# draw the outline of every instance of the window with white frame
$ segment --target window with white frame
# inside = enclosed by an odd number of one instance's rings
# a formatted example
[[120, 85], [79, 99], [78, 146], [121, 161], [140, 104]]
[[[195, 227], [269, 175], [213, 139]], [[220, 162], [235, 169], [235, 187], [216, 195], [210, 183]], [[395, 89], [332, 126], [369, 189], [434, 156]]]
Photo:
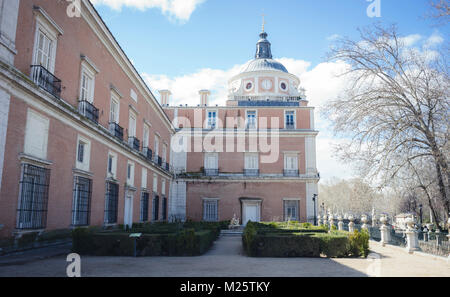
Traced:
[[114, 152], [109, 152], [108, 155], [107, 174], [108, 177], [111, 178], [116, 179], [117, 173], [117, 154], [113, 153]]
[[87, 67], [86, 66], [82, 66], [81, 74], [80, 91], [80, 101], [88, 101], [89, 103], [93, 103], [94, 98], [95, 80], [95, 73]]
[[245, 162], [244, 167], [244, 171], [245, 175], [257, 175], [259, 171], [259, 154], [257, 153], [245, 153], [245, 159], [244, 157]]
[[159, 136], [157, 135], [155, 135], [154, 142], [154, 152], [155, 160], [157, 160], [157, 158], [159, 155]]
[[296, 128], [295, 121], [295, 111], [285, 111], [285, 129], [294, 129]]
[[138, 98], [136, 93], [132, 88], [130, 91], [130, 96], [136, 103], [138, 99]]
[[158, 192], [158, 176], [155, 174], [154, 173], [153, 180], [153, 192], [156, 193]]
[[27, 120], [25, 132], [24, 151], [25, 154], [31, 155], [41, 159], [46, 159], [47, 157], [48, 136], [49, 130], [49, 119], [30, 109], [28, 109], [27, 114]]
[[90, 163], [90, 141], [83, 137], [79, 136], [78, 135], [77, 144], [77, 149], [76, 168], [85, 171], [89, 171]]
[[110, 122], [118, 124], [119, 122], [119, 109], [120, 107], [119, 102], [120, 98], [113, 93], [111, 95], [110, 115]]
[[294, 153], [286, 153], [288, 154], [284, 154], [284, 169], [287, 170], [298, 170], [298, 154]]
[[204, 167], [206, 175], [217, 175], [218, 173], [218, 153], [205, 153], [204, 160]]
[[166, 180], [164, 179], [162, 179], [161, 184], [161, 194], [164, 196], [166, 193]]
[[215, 129], [217, 126], [217, 111], [215, 110], [208, 110], [207, 113], [207, 129]]
[[146, 168], [142, 168], [141, 181], [141, 187], [144, 189], [148, 188], [147, 187], [147, 170]]
[[127, 165], [127, 184], [131, 186], [135, 186], [134, 185], [135, 164], [132, 162], [128, 162]]
[[246, 111], [246, 128], [249, 129], [256, 129], [257, 127], [257, 112], [255, 111]]
[[148, 148], [149, 146], [149, 136], [150, 132], [149, 128], [147, 124], [144, 124], [143, 131], [143, 148]]
[[36, 29], [33, 65], [39, 65], [43, 67], [52, 73], [54, 72], [55, 62], [57, 43], [57, 37], [59, 33], [53, 26], [50, 26], [48, 21], [44, 19], [41, 15], [38, 15], [36, 19]]
[[203, 220], [209, 222], [215, 222], [219, 220], [218, 211], [218, 204], [219, 200], [217, 199], [209, 199], [205, 198], [204, 200], [203, 198]]
[[295, 199], [286, 199], [283, 201], [284, 205], [284, 220], [287, 221], [299, 221], [299, 200]]
[[136, 114], [130, 110], [129, 115], [129, 129], [128, 134], [129, 132], [129, 137], [135, 137], [136, 135]]
[[163, 144], [162, 151], [162, 162], [164, 163], [166, 162], [167, 154], [167, 145], [165, 144]]

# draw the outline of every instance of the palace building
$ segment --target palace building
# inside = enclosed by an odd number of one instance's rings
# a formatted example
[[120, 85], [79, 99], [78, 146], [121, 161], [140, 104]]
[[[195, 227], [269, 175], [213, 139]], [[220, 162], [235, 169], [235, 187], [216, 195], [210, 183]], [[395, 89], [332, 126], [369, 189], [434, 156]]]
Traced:
[[69, 13], [71, 2], [40, 0], [2, 0], [0, 9], [0, 238], [31, 232], [87, 226], [101, 226], [130, 225], [134, 222], [148, 222], [182, 220], [203, 220], [208, 221], [229, 220], [235, 215], [244, 225], [249, 221], [296, 220], [313, 222], [318, 204], [316, 200], [319, 177], [316, 167], [315, 148], [314, 108], [309, 107], [298, 78], [272, 57], [270, 44], [264, 31], [260, 34], [255, 57], [243, 67], [242, 72], [229, 80], [229, 97], [225, 106], [209, 106], [209, 90], [200, 90], [198, 106], [170, 106], [170, 90], [161, 90], [159, 99], [155, 96], [134, 67], [89, 0], [81, 0], [80, 14]]

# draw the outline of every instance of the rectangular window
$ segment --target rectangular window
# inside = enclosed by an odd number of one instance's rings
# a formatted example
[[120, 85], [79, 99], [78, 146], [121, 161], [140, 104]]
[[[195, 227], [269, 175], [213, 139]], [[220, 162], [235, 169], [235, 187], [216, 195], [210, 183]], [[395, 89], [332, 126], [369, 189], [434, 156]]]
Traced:
[[145, 192], [142, 192], [141, 201], [141, 221], [143, 222], [147, 222], [149, 219], [148, 215], [149, 213], [149, 193]]
[[146, 189], [147, 187], [147, 170], [146, 168], [142, 168], [141, 181], [141, 188]]
[[118, 184], [110, 182], [106, 183], [105, 216], [105, 223], [108, 224], [113, 224], [117, 223], [118, 211], [118, 204], [119, 186]]
[[210, 129], [215, 129], [217, 125], [217, 112], [215, 111], [207, 111], [207, 117], [208, 119], [207, 124], [207, 128]]
[[46, 228], [48, 200], [48, 194], [50, 175], [50, 170], [45, 168], [40, 167], [29, 164], [22, 164], [22, 174], [20, 184], [20, 196], [17, 219], [17, 229], [41, 229]]
[[204, 162], [204, 167], [206, 175], [217, 175], [218, 173], [218, 154], [216, 153], [206, 153], [204, 158], [205, 158]]
[[143, 134], [143, 148], [148, 148], [149, 146], [149, 127], [145, 124], [144, 123]]
[[162, 179], [161, 184], [161, 194], [164, 195], [166, 194], [166, 180], [164, 179]]
[[130, 112], [129, 117], [129, 129], [128, 134], [129, 132], [129, 137], [135, 137], [136, 135], [136, 115], [134, 113]]
[[154, 192], [154, 196], [152, 204], [152, 212], [154, 222], [159, 220], [159, 196], [155, 193]]
[[214, 222], [218, 221], [218, 200], [205, 199], [203, 202], [203, 220], [206, 221], [210, 222]]
[[81, 77], [80, 96], [80, 100], [83, 101], [87, 101], [90, 103], [94, 102], [93, 101], [94, 89], [94, 76], [83, 69], [82, 72]]
[[246, 153], [245, 155], [244, 174], [248, 176], [258, 176], [259, 174], [259, 157], [258, 153]]
[[39, 28], [38, 33], [36, 50], [35, 59], [35, 65], [41, 65], [49, 71], [53, 73], [54, 55], [54, 46], [56, 42], [50, 36], [50, 35]]
[[110, 116], [110, 122], [119, 124], [119, 101], [113, 94], [111, 97]]
[[155, 159], [156, 161], [159, 155], [159, 138], [156, 134], [155, 136], [154, 143], [154, 153]]
[[247, 116], [246, 123], [247, 121], [246, 128], [249, 129], [256, 129], [257, 127], [257, 118], [256, 111], [247, 111]]
[[112, 178], [116, 178], [116, 174], [117, 170], [116, 171], [117, 165], [117, 156], [115, 153], [109, 152], [108, 156], [107, 173], [108, 177]]
[[298, 170], [298, 155], [296, 154], [286, 154], [285, 157], [285, 169], [288, 170]]
[[79, 163], [83, 163], [84, 157], [84, 149], [86, 144], [81, 141], [79, 141], [78, 146], [78, 156], [77, 160]]
[[89, 225], [90, 220], [90, 216], [92, 189], [92, 180], [90, 179], [78, 176], [75, 176], [74, 181], [73, 199], [72, 214], [72, 225], [77, 226], [85, 226]]
[[295, 129], [295, 111], [286, 111], [285, 114], [285, 128], [288, 129]]
[[131, 186], [135, 186], [134, 185], [135, 166], [134, 163], [128, 162], [127, 165], [127, 184]]
[[289, 220], [294, 221], [299, 221], [299, 200], [284, 200], [284, 220], [287, 221]]
[[167, 154], [167, 145], [165, 144], [163, 144], [162, 151], [162, 162], [164, 163], [166, 162]]
[[153, 192], [157, 193], [158, 191], [158, 179], [157, 175], [154, 175], [153, 180]]
[[44, 160], [47, 159], [48, 133], [49, 135], [49, 119], [37, 113], [30, 109], [28, 109], [27, 116], [24, 145], [24, 150], [25, 154], [28, 154]]
[[89, 171], [90, 163], [90, 142], [86, 139], [79, 136], [78, 138], [77, 153], [77, 157], [76, 168], [81, 170], [88, 171]]
[[138, 99], [138, 97], [136, 93], [132, 88], [130, 91], [130, 96], [136, 103]]

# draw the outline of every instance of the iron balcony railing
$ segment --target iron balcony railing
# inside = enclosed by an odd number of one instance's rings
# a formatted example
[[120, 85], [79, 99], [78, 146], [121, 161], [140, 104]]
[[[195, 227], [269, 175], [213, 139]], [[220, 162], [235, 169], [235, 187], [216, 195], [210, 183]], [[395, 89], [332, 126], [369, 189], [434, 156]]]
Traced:
[[219, 170], [217, 169], [204, 169], [204, 174], [207, 176], [218, 176], [219, 172]]
[[84, 116], [95, 123], [98, 124], [99, 114], [99, 109], [97, 109], [94, 105], [89, 102], [85, 100], [81, 100], [83, 101], [79, 101], [79, 112]]
[[157, 164], [162, 167], [162, 157], [158, 156], [157, 159]]
[[56, 77], [51, 73], [47, 69], [40, 65], [31, 65], [31, 74], [33, 82], [51, 94], [59, 99], [61, 94], [61, 80]]
[[259, 170], [257, 169], [244, 169], [244, 175], [247, 176], [259, 176]]
[[299, 175], [299, 170], [287, 170], [285, 169], [283, 173], [285, 175], [283, 176], [290, 177], [298, 177]]
[[146, 147], [143, 148], [143, 153], [148, 160], [151, 161], [152, 159], [152, 150], [150, 148]]
[[295, 125], [292, 123], [286, 123], [285, 129], [292, 130], [296, 129], [295, 128]]
[[133, 136], [128, 138], [128, 143], [134, 150], [139, 151], [140, 149], [140, 140]]
[[123, 141], [123, 134], [124, 130], [121, 126], [114, 122], [110, 122], [109, 125], [110, 131], [114, 137], [118, 138], [119, 140]]
[[164, 168], [165, 170], [170, 172], [170, 164], [166, 162], [164, 164]]

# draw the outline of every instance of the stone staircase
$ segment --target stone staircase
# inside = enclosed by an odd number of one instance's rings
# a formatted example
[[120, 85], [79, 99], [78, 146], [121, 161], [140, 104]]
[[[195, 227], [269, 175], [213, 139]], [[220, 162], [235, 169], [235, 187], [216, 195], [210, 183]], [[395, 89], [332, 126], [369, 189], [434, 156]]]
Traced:
[[244, 227], [241, 226], [241, 227], [234, 229], [221, 230], [220, 236], [242, 236]]

